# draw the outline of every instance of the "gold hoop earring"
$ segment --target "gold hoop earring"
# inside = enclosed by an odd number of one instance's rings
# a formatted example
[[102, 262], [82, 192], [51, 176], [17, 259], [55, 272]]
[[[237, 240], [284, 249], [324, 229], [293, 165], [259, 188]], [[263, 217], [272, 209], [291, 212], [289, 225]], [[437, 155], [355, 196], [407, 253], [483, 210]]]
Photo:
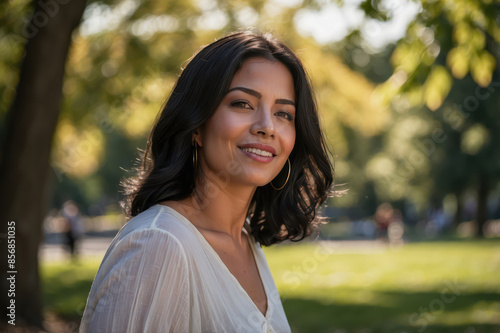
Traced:
[[274, 188], [272, 189], [279, 190], [280, 190], [284, 188], [284, 187], [287, 183], [288, 182], [291, 170], [291, 165], [289, 159], [289, 157], [287, 160], [289, 168], [287, 177], [285, 182], [281, 187], [277, 188], [272, 184], [272, 180], [270, 183], [270, 185]]
[[193, 147], [193, 157], [192, 155], [193, 161], [193, 169], [195, 173], [197, 170], [197, 163], [198, 158], [197, 154], [198, 148], [197, 142], [195, 140]]

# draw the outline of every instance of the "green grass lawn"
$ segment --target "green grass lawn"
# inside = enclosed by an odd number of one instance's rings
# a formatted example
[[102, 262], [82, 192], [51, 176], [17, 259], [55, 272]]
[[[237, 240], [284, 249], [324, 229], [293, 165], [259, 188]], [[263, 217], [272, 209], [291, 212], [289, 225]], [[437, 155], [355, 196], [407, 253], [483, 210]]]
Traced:
[[[293, 332], [357, 332], [361, 333], [376, 332], [418, 333], [427, 332], [462, 332], [467, 333], [500, 332], [500, 239], [480, 241], [456, 241], [407, 244], [399, 248], [367, 248], [357, 253], [345, 253], [335, 247], [307, 244], [266, 248], [265, 252]], [[99, 259], [86, 259], [76, 263], [42, 263], [42, 274], [46, 309], [66, 319], [77, 321], [81, 316], [92, 281], [99, 264]]]

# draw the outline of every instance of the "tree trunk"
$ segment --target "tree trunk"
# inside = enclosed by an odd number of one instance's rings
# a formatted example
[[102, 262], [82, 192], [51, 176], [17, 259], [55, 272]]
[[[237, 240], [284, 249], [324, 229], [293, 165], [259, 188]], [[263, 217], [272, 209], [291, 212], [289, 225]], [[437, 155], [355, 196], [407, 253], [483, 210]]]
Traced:
[[484, 226], [487, 220], [487, 205], [489, 190], [488, 177], [484, 174], [480, 176], [479, 182], [477, 202], [476, 225], [476, 237], [484, 237]]
[[[53, 136], [59, 115], [62, 93], [64, 70], [73, 30], [78, 26], [86, 4], [86, 0], [33, 0], [34, 11], [29, 23], [22, 32], [27, 41], [20, 71], [20, 77], [15, 96], [6, 119], [7, 131], [0, 169], [0, 204], [1, 250], [0, 267], [2, 272], [1, 287], [1, 319], [0, 323], [4, 324], [13, 318], [11, 310], [6, 308], [15, 300], [15, 324], [42, 327], [43, 318], [38, 263], [38, 249], [42, 233], [42, 223], [48, 208], [48, 183], [50, 172], [49, 160]], [[11, 267], [7, 265], [7, 241], [11, 247], [15, 239], [15, 264]], [[10, 220], [15, 222], [14, 228], [7, 229], [7, 224]], [[15, 238], [6, 239], [7, 230]], [[7, 296], [15, 285], [15, 295]], [[6, 279], [12, 276], [12, 281]]]

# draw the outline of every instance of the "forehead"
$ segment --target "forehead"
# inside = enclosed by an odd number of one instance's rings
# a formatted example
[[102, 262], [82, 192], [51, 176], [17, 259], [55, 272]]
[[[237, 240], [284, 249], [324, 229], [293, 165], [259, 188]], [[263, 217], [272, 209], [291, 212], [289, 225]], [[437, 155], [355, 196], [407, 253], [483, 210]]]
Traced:
[[230, 88], [241, 86], [256, 90], [263, 94], [270, 94], [282, 98], [286, 98], [294, 100], [294, 84], [292, 75], [286, 66], [282, 63], [278, 61], [272, 61], [264, 58], [256, 57], [245, 60], [239, 70], [233, 78]]

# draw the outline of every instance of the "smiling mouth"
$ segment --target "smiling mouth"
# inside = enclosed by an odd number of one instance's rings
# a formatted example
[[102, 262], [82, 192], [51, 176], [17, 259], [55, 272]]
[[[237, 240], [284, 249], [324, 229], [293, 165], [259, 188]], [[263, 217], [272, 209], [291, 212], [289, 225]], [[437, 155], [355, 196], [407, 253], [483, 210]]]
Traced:
[[240, 149], [244, 151], [258, 155], [264, 157], [271, 157], [275, 156], [270, 152], [263, 150], [262, 150], [255, 148], [247, 148], [237, 147]]

